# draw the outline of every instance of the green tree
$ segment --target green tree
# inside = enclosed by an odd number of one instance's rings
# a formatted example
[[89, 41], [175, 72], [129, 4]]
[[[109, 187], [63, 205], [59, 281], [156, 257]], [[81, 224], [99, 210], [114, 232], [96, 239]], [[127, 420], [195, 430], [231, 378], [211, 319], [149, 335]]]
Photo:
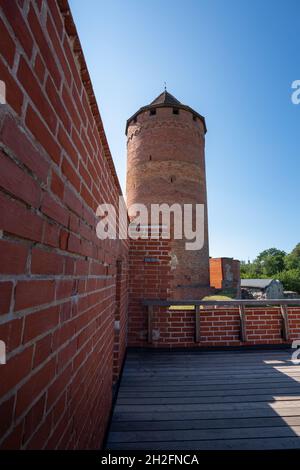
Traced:
[[248, 263], [242, 262], [240, 267], [241, 273], [241, 278], [250, 279], [255, 278], [259, 278], [263, 277], [263, 274], [261, 269], [259, 265], [255, 263]]
[[285, 290], [291, 290], [300, 294], [300, 243], [298, 243], [292, 251], [288, 254], [281, 250], [274, 248], [267, 249], [260, 253], [252, 263], [241, 262], [241, 279], [254, 278], [264, 278], [268, 277], [281, 280]]
[[285, 260], [286, 254], [284, 251], [274, 248], [270, 248], [260, 253], [254, 262], [257, 266], [258, 272], [261, 272], [264, 276], [271, 277], [276, 276], [274, 275], [283, 271], [285, 267]]
[[300, 294], [300, 269], [289, 269], [291, 270], [287, 270], [280, 272], [282, 273], [278, 273], [277, 278], [281, 281], [283, 285], [285, 290], [289, 290], [294, 291]]
[[285, 261], [285, 266], [286, 270], [289, 270], [296, 269], [300, 270], [300, 243], [298, 243], [291, 253], [286, 256]]

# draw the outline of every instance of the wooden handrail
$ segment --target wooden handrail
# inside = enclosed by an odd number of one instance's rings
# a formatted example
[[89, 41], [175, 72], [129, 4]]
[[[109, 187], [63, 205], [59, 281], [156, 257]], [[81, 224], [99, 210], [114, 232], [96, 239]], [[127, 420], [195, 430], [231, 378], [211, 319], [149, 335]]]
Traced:
[[[274, 306], [280, 307], [280, 309], [282, 320], [282, 339], [289, 342], [289, 337], [288, 306], [300, 306], [300, 299], [290, 299], [242, 300], [236, 299], [234, 300], [222, 301], [177, 300], [143, 299], [142, 304], [147, 307], [148, 313], [148, 343], [151, 344], [153, 340], [153, 306], [163, 306], [167, 307], [174, 306], [194, 306], [195, 316], [195, 342], [197, 343], [201, 342], [200, 322], [200, 306], [208, 306], [225, 306], [238, 307], [240, 319], [240, 342], [247, 342], [246, 319], [246, 307], [267, 307]], [[174, 310], [174, 312], [178, 312], [178, 310]]]
[[148, 343], [151, 344], [152, 344], [153, 340], [153, 306], [149, 305], [148, 308]]
[[282, 305], [295, 306], [300, 306], [300, 298], [298, 299], [276, 299], [254, 300], [235, 299], [231, 300], [219, 300], [221, 301], [209, 300], [204, 301], [202, 300], [172, 300], [150, 299], [143, 299], [142, 304], [146, 306], [150, 305], [155, 306], [185, 306], [189, 305], [218, 306], [238, 306], [240, 305], [256, 307], [257, 306], [278, 306]]
[[247, 340], [246, 326], [245, 311], [245, 307], [244, 305], [240, 305], [239, 307], [240, 325], [240, 341], [242, 342], [246, 342]]
[[282, 322], [282, 338], [286, 341], [290, 340], [289, 339], [289, 331], [288, 314], [288, 310], [286, 305], [281, 305], [280, 310], [281, 310]]
[[198, 343], [201, 341], [200, 323], [200, 309], [199, 305], [196, 305], [195, 308], [195, 342]]

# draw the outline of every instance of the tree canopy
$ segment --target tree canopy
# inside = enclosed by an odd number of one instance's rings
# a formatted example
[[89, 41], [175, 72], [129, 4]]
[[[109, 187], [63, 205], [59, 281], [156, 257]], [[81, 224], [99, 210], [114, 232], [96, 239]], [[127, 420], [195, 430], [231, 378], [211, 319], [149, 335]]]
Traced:
[[262, 251], [252, 263], [241, 262], [241, 278], [272, 278], [280, 280], [283, 284], [285, 290], [291, 290], [300, 293], [300, 243], [298, 243], [292, 251], [288, 254], [285, 252], [276, 248], [270, 248]]

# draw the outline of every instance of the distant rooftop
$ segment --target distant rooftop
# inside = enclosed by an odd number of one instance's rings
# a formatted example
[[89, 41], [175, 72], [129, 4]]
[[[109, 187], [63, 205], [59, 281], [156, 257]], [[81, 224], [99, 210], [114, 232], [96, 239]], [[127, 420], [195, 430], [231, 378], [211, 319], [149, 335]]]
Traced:
[[275, 279], [241, 279], [241, 287], [251, 288], [255, 288], [264, 289], [268, 287], [274, 280]]

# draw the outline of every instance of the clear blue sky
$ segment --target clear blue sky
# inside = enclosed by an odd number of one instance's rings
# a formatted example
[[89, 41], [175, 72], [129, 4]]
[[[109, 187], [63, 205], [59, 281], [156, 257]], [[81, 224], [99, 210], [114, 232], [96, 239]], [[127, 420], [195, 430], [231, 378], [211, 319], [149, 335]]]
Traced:
[[153, 100], [163, 89], [163, 81], [167, 82], [168, 91], [206, 117], [207, 126], [206, 153], [210, 241], [210, 256], [226, 256], [252, 260], [261, 250], [274, 246], [289, 252], [300, 240], [300, 144], [300, 107], [291, 103], [291, 83], [300, 77], [299, 57], [300, 53], [300, 1], [285, 1], [239, 0], [69, 0], [81, 41], [116, 167], [123, 189], [125, 188], [126, 160], [125, 122], [137, 109]]

